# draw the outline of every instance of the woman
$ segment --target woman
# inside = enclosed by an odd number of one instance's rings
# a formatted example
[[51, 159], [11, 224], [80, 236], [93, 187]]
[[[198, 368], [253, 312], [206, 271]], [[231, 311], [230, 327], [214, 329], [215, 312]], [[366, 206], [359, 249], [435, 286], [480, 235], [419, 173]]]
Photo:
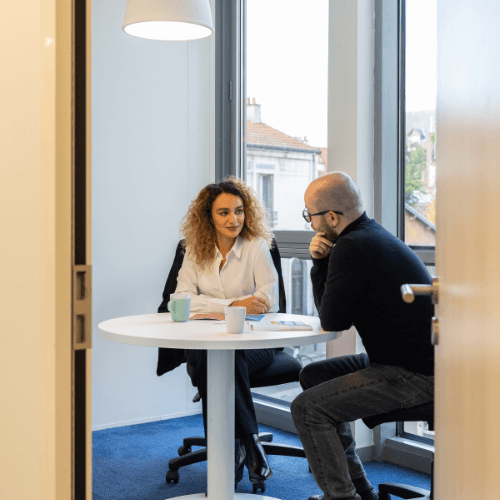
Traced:
[[[226, 306], [245, 306], [248, 314], [258, 314], [278, 311], [278, 276], [269, 251], [273, 235], [270, 231], [264, 210], [252, 189], [236, 177], [230, 177], [218, 184], [211, 184], [202, 189], [198, 196], [191, 204], [181, 226], [181, 231], [185, 238], [186, 254], [179, 272], [176, 293], [191, 293], [191, 312], [223, 312]], [[243, 446], [238, 445], [236, 456], [236, 481], [242, 480], [243, 464], [247, 465], [250, 481], [254, 483], [267, 480], [272, 474], [265, 452], [258, 438], [258, 428], [250, 390], [250, 375], [266, 367], [273, 361], [276, 349], [235, 350], [235, 436]], [[207, 360], [205, 351], [192, 351], [187, 351], [188, 371], [202, 398], [204, 426], [206, 431]]]

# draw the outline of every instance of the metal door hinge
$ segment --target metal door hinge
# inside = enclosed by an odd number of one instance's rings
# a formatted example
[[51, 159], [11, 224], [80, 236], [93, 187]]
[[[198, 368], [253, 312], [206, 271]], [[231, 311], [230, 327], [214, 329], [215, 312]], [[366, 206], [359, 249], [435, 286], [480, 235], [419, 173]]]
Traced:
[[73, 269], [73, 348], [76, 350], [87, 349], [91, 348], [91, 336], [92, 331], [91, 316], [91, 300], [92, 296], [91, 275], [91, 265], [75, 265]]

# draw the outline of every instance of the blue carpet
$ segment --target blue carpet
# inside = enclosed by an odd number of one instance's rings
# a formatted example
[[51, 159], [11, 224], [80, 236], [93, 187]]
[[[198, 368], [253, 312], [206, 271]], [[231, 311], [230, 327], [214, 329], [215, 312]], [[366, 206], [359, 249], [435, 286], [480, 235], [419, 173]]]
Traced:
[[[204, 435], [201, 414], [188, 417], [97, 431], [93, 432], [93, 500], [162, 500], [179, 496], [202, 492], [206, 490], [206, 462], [193, 465], [180, 469], [180, 480], [178, 484], [166, 484], [165, 477], [169, 460], [177, 456], [177, 451], [184, 437]], [[269, 460], [274, 473], [273, 477], [268, 480], [265, 495], [286, 500], [306, 500], [311, 495], [321, 493], [308, 469], [307, 461], [302, 458], [270, 456]], [[368, 476], [374, 487], [381, 482], [398, 482], [430, 489], [430, 475], [385, 462], [372, 461], [364, 464]], [[297, 435], [260, 424], [258, 430], [273, 432], [275, 442], [294, 445], [301, 445]], [[244, 479], [239, 483], [237, 491], [251, 493], [252, 489], [246, 468]]]

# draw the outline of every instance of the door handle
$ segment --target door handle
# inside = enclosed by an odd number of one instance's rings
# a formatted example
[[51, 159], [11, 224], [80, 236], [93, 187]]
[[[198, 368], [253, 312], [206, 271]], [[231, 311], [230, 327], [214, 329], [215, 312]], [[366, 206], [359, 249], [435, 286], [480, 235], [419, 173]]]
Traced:
[[[401, 292], [403, 300], [407, 303], [411, 303], [415, 300], [415, 295], [430, 295], [433, 304], [437, 305], [439, 301], [439, 281], [437, 277], [432, 277], [432, 285], [425, 285], [405, 284], [401, 286]], [[439, 337], [439, 321], [437, 317], [433, 317], [431, 323], [431, 342], [434, 346], [438, 345]]]
[[433, 304], [439, 304], [439, 281], [437, 277], [432, 277], [432, 285], [409, 284], [405, 284], [401, 286], [401, 292], [403, 300], [407, 303], [411, 303], [415, 300], [415, 295], [430, 295]]

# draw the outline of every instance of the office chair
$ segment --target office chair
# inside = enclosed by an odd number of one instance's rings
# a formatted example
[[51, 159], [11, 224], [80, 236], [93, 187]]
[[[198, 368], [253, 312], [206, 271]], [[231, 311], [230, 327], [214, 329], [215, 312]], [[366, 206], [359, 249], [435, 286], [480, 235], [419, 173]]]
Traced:
[[[276, 352], [276, 356], [271, 364], [262, 370], [252, 375], [250, 379], [251, 388], [279, 385], [291, 382], [298, 382], [302, 364], [296, 359], [281, 349]], [[173, 482], [178, 484], [179, 478], [179, 468], [207, 460], [206, 441], [205, 437], [188, 437], [183, 440], [183, 444], [178, 450], [179, 457], [170, 460], [166, 478], [167, 483]], [[302, 447], [291, 446], [282, 444], [272, 443], [273, 437], [272, 433], [259, 433], [259, 438], [267, 455], [279, 455], [306, 458], [305, 453]], [[166, 312], [170, 294], [175, 292], [178, 272], [181, 268], [184, 255], [182, 241], [177, 245], [176, 255], [163, 292], [163, 301], [157, 312]], [[178, 352], [180, 350], [160, 348], [158, 362], [157, 374], [160, 375], [178, 366], [185, 361], [185, 357]], [[281, 260], [278, 248], [274, 239], [270, 252], [279, 277], [279, 313], [286, 313], [286, 300], [282, 275]], [[253, 483], [253, 492], [261, 491], [265, 492], [266, 486], [265, 481]], [[192, 446], [202, 446], [200, 450], [192, 451]], [[196, 394], [193, 400], [195, 402], [200, 400], [199, 394]]]
[[[369, 417], [362, 419], [365, 424], [371, 429], [383, 423], [402, 421], [427, 421], [429, 426], [429, 430], [434, 430], [434, 403], [432, 402], [411, 408], [392, 411], [390, 412]], [[383, 483], [379, 484], [379, 500], [391, 500], [391, 495], [406, 499], [433, 500], [433, 459], [431, 465], [431, 491], [420, 488], [396, 483]]]

